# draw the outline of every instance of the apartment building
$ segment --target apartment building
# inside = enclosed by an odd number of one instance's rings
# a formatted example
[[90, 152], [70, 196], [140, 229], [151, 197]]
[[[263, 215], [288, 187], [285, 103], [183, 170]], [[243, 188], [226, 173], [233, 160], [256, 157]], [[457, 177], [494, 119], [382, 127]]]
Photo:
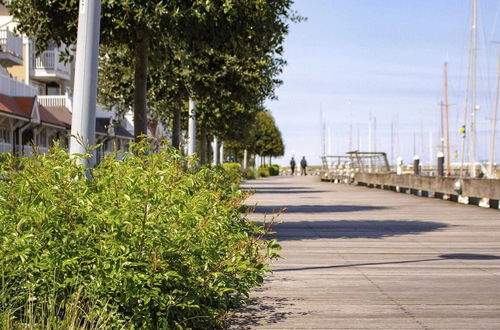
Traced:
[[[54, 44], [49, 44], [46, 50], [36, 56], [34, 40], [15, 33], [16, 23], [5, 7], [0, 4], [0, 152], [12, 152], [16, 154], [30, 155], [33, 151], [32, 146], [36, 145], [40, 152], [47, 152], [49, 146], [56, 140], [63, 145], [67, 145], [71, 126], [71, 114], [73, 106], [74, 64], [63, 60], [61, 54], [66, 46], [58, 47]], [[120, 150], [127, 150], [129, 142], [133, 140], [133, 125], [125, 118], [119, 118], [111, 111], [104, 111], [99, 107], [96, 122], [96, 143], [104, 143], [97, 153], [100, 158], [105, 154], [114, 151], [116, 147]]]

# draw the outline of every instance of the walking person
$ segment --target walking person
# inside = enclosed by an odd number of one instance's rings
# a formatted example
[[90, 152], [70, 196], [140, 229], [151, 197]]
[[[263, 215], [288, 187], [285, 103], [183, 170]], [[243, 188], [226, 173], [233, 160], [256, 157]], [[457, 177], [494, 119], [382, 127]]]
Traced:
[[295, 172], [296, 164], [294, 157], [292, 155], [291, 161], [290, 159], [290, 163], [291, 175], [293, 176]]
[[301, 175], [307, 175], [307, 162], [305, 158], [305, 156], [303, 156], [303, 157], [300, 164], [301, 166]]

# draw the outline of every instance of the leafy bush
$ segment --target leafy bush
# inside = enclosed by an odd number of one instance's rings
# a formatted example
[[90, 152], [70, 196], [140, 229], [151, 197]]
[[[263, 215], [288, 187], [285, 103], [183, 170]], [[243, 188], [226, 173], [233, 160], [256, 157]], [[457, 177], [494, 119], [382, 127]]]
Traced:
[[269, 167], [265, 166], [261, 166], [260, 168], [259, 166], [258, 173], [260, 177], [269, 177], [270, 175], [270, 171]]
[[280, 169], [279, 165], [275, 164], [271, 165], [270, 166], [270, 175], [273, 176], [278, 176], [280, 171]]
[[132, 152], [121, 161], [109, 156], [91, 172], [92, 180], [87, 180], [85, 170], [61, 148], [53, 148], [49, 154], [20, 160], [23, 170], [17, 170], [15, 157], [9, 156], [0, 165], [0, 305], [0, 320], [17, 328], [36, 323], [32, 328], [61, 328], [75, 308], [80, 311], [78, 325], [88, 324], [88, 328], [97, 328], [105, 319], [104, 328], [146, 329], [161, 328], [212, 328], [221, 326], [227, 309], [236, 304], [254, 287], [262, 283], [269, 259], [276, 258], [277, 243], [263, 239], [266, 229], [247, 221], [237, 210], [246, 195], [235, 187], [231, 177], [223, 170], [202, 168], [198, 170], [184, 168], [185, 160], [175, 151], [169, 149], [148, 156], [146, 144], [132, 145]]
[[274, 164], [272, 165], [262, 165], [259, 169], [259, 173], [261, 173], [261, 169], [267, 169], [267, 172], [266, 170], [262, 170], [263, 173], [267, 173], [268, 172], [269, 174], [265, 176], [275, 176], [279, 175], [280, 168], [279, 165]]
[[242, 177], [247, 180], [252, 180], [258, 178], [259, 175], [257, 170], [255, 168], [251, 167], [250, 168], [244, 169], [242, 171]]
[[241, 181], [241, 174], [242, 176], [241, 165], [238, 163], [223, 163], [221, 166], [226, 172], [235, 184], [239, 184]]

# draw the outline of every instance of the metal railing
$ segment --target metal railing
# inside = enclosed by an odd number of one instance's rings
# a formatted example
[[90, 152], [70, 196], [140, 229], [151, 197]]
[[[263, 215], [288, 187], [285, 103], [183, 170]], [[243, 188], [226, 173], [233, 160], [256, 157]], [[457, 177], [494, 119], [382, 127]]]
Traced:
[[12, 32], [6, 29], [0, 29], [0, 51], [11, 54], [19, 58], [22, 58], [23, 50], [23, 43], [22, 38], [18, 36]]
[[321, 178], [323, 180], [347, 183], [351, 183], [357, 173], [386, 173], [390, 172], [390, 168], [388, 162], [386, 154], [381, 152], [362, 152], [356, 151], [354, 152], [349, 152], [345, 155], [338, 155], [332, 156], [328, 155], [322, 156], [322, 168], [320, 172]]

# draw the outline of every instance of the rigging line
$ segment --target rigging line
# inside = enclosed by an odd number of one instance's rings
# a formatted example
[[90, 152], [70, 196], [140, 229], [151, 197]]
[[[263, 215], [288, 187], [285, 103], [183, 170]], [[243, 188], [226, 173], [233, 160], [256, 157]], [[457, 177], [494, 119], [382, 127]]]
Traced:
[[495, 36], [494, 34], [496, 30], [496, 25], [497, 27], [498, 20], [500, 13], [500, 0], [498, 0], [497, 5], [495, 16], [494, 20], [493, 27], [490, 40], [494, 40]]
[[[465, 155], [466, 145], [466, 138], [467, 130], [466, 132], [467, 124], [467, 115], [468, 111], [467, 111], [469, 99], [470, 76], [472, 64], [472, 55], [473, 51], [472, 43], [474, 32], [471, 27], [470, 34], [469, 46], [468, 61], [467, 68], [466, 83], [464, 111], [463, 116], [463, 123], [465, 130], [463, 134], [461, 146], [461, 155], [460, 178], [463, 178], [464, 170]], [[474, 23], [472, 18], [469, 27]]]
[[[486, 36], [485, 19], [484, 14], [486, 11], [484, 7], [484, 3], [482, 3], [483, 7], [482, 10], [479, 10], [480, 18], [483, 24], [479, 24], [484, 40], [481, 41], [484, 43], [484, 50], [482, 60], [479, 61], [479, 76], [482, 83], [487, 87], [483, 89], [483, 94], [484, 102], [485, 106], [492, 107], [494, 102], [493, 99], [492, 91], [494, 87], [491, 85], [492, 81], [490, 78], [490, 72], [493, 72], [495, 70], [491, 70], [490, 58], [491, 58], [488, 45], [488, 40]], [[485, 72], [482, 70], [486, 70]]]
[[[466, 75], [463, 75], [461, 71], [462, 71], [465, 66], [465, 58], [469, 56], [467, 56], [465, 50], [467, 50], [469, 46], [470, 42], [465, 36], [467, 36], [470, 30], [469, 21], [469, 16], [463, 20], [464, 17], [460, 17], [460, 24], [463, 28], [461, 35], [461, 40], [462, 48], [464, 51], [460, 52], [460, 56], [459, 65], [455, 67], [458, 68], [459, 74], [455, 75], [457, 79], [450, 79], [450, 85], [452, 85], [453, 92], [455, 101], [463, 97], [463, 91], [462, 87], [465, 85], [466, 81], [465, 82]], [[457, 108], [457, 111], [454, 111], [455, 116], [454, 121], [455, 127], [453, 135], [457, 137], [458, 141], [460, 138], [460, 134], [458, 133], [458, 129], [461, 125], [460, 114], [462, 113]], [[469, 0], [463, 2], [464, 6], [468, 7]]]

